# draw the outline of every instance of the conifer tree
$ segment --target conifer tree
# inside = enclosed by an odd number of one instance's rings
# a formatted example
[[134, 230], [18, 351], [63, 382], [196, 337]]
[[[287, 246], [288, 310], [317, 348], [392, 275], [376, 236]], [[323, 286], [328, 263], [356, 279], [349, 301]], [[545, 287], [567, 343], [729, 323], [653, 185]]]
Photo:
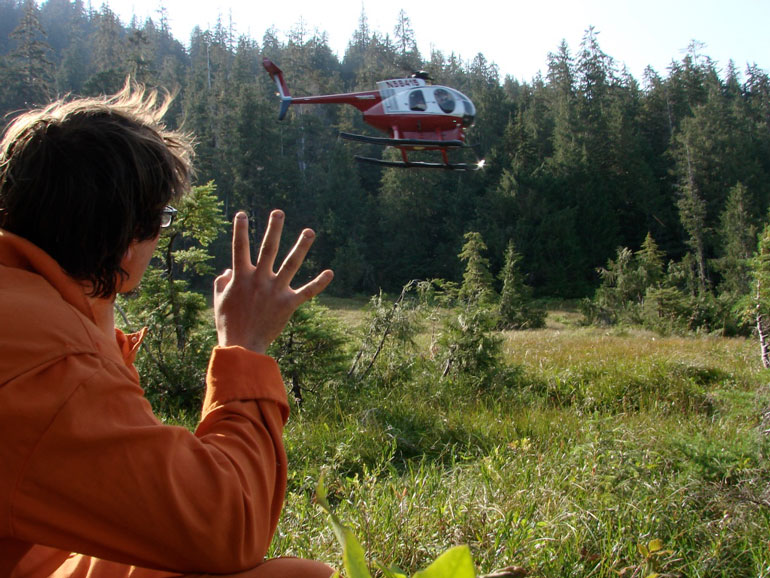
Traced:
[[346, 340], [338, 321], [329, 313], [328, 309], [313, 300], [306, 303], [295, 312], [282, 333], [270, 346], [269, 354], [276, 359], [287, 382], [291, 393], [299, 406], [303, 406], [306, 392], [316, 393], [320, 388], [343, 374], [346, 359], [343, 347]]
[[394, 31], [395, 43], [399, 58], [398, 65], [406, 70], [415, 70], [419, 69], [421, 60], [418, 48], [416, 42], [415, 33], [412, 28], [410, 20], [403, 8], [399, 13], [397, 22]]
[[657, 243], [649, 231], [644, 240], [640, 249], [636, 252], [635, 257], [637, 263], [639, 275], [639, 281], [644, 291], [651, 287], [657, 287], [663, 280], [665, 272], [664, 253], [659, 249]]
[[715, 260], [715, 265], [721, 276], [720, 290], [735, 297], [746, 295], [749, 291], [750, 282], [749, 267], [749, 260], [753, 254], [756, 241], [757, 230], [751, 217], [749, 192], [743, 184], [739, 182], [731, 189], [724, 209], [720, 217], [721, 257]]
[[499, 306], [499, 310], [502, 328], [515, 329], [538, 328], [545, 325], [545, 312], [532, 306], [532, 289], [525, 282], [519, 267], [521, 257], [516, 251], [512, 239], [506, 248], [503, 268], [500, 273], [502, 284]]
[[145, 381], [148, 396], [158, 409], [174, 411], [194, 411], [199, 405], [203, 388], [208, 355], [216, 340], [215, 332], [206, 313], [208, 306], [205, 297], [191, 288], [190, 276], [212, 275], [212, 256], [208, 249], [226, 225], [221, 212], [221, 203], [216, 199], [214, 183], [195, 187], [177, 203], [178, 214], [172, 226], [164, 231], [160, 238], [153, 261], [144, 276], [139, 290], [128, 296], [119, 296], [118, 303], [124, 318], [124, 328], [134, 332], [143, 326], [149, 328], [142, 351], [137, 359], [137, 366]]
[[710, 284], [707, 266], [707, 236], [708, 232], [707, 221], [707, 204], [700, 191], [696, 179], [695, 168], [689, 144], [689, 137], [685, 135], [684, 140], [683, 179], [677, 204], [679, 210], [680, 220], [688, 236], [686, 241], [692, 252], [697, 268], [698, 292], [702, 293], [708, 290]]
[[459, 298], [469, 305], [483, 305], [492, 303], [495, 298], [492, 275], [489, 270], [489, 259], [483, 255], [488, 250], [479, 232], [469, 232], [464, 235], [465, 242], [461, 252], [458, 256], [466, 265], [462, 283], [459, 293]]
[[40, 12], [35, 0], [24, 0], [21, 22], [10, 34], [16, 45], [8, 60], [8, 67], [5, 71], [2, 80], [6, 108], [28, 108], [46, 103], [52, 95], [54, 66], [50, 59], [51, 48], [46, 41], [46, 33], [40, 22]]

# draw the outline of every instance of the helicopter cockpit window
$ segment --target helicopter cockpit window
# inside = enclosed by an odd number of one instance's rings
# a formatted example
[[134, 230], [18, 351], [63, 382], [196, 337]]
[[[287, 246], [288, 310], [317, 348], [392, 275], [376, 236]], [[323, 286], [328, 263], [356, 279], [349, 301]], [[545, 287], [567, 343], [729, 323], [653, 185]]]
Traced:
[[464, 126], [469, 127], [473, 125], [476, 113], [475, 108], [471, 102], [467, 100], [463, 99], [464, 108], [463, 123]]
[[409, 106], [410, 110], [417, 111], [425, 111], [427, 107], [426, 101], [422, 90], [412, 90], [409, 95]]
[[455, 107], [455, 100], [452, 94], [448, 91], [440, 88], [436, 89], [434, 93], [437, 103], [443, 112], [450, 113], [454, 111]]

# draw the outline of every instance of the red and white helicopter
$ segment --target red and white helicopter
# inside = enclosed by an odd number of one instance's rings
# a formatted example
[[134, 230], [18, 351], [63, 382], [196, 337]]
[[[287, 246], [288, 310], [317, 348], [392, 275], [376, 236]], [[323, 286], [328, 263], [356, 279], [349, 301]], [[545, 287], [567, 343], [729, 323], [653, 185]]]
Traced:
[[[465, 142], [465, 131], [474, 124], [476, 110], [470, 99], [458, 91], [449, 87], [426, 84], [427, 74], [419, 73], [410, 78], [393, 79], [377, 82], [378, 89], [372, 91], [301, 97], [292, 97], [280, 68], [267, 58], [263, 58], [263, 65], [276, 84], [281, 101], [279, 119], [283, 120], [291, 104], [349, 104], [361, 111], [365, 122], [390, 136], [376, 137], [342, 132], [339, 136], [345, 139], [394, 147], [400, 150], [403, 161], [394, 161], [358, 156], [354, 157], [359, 161], [391, 167], [412, 168], [437, 168], [463, 171], [483, 168], [484, 160], [471, 164], [450, 162], [448, 151], [453, 149], [470, 148]], [[408, 151], [440, 151], [443, 162], [423, 162], [409, 161]]]

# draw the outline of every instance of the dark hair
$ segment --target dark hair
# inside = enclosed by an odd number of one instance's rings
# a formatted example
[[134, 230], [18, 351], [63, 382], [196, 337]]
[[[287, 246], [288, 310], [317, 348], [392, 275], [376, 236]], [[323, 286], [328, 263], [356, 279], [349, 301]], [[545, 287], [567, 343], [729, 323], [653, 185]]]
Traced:
[[106, 297], [115, 293], [120, 279], [126, 275], [120, 264], [131, 242], [152, 239], [159, 233], [161, 213], [164, 206], [187, 191], [191, 176], [192, 143], [188, 136], [167, 129], [161, 120], [171, 101], [169, 94], [159, 103], [157, 92], [127, 81], [122, 91], [112, 96], [58, 101], [44, 108], [24, 113], [8, 127], [0, 144], [0, 227], [27, 239], [51, 255], [68, 274], [78, 280], [90, 282], [92, 296]]

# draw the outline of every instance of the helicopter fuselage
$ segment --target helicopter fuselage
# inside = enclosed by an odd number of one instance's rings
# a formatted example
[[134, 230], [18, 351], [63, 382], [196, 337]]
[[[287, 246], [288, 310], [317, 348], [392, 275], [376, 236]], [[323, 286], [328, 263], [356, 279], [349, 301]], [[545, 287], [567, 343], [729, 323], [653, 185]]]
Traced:
[[291, 97], [291, 104], [347, 104], [353, 106], [362, 112], [363, 119], [366, 123], [396, 139], [440, 141], [464, 141], [466, 128], [472, 126], [475, 115], [475, 108], [470, 100], [459, 91], [444, 86], [428, 85], [423, 79], [415, 78], [383, 80], [378, 83], [378, 90], [361, 92], [303, 97]]

